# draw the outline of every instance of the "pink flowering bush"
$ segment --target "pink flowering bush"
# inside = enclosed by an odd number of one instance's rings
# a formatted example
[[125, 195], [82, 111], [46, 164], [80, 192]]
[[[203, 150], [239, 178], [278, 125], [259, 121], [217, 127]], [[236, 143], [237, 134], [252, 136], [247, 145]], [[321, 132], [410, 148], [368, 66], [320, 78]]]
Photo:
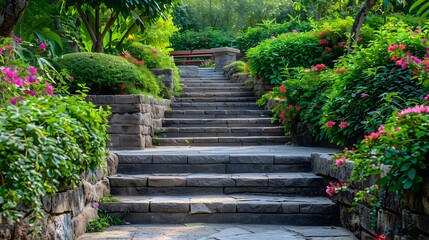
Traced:
[[[339, 60], [335, 66], [337, 78], [332, 86], [332, 90], [324, 105], [321, 120], [322, 129], [321, 136], [325, 137], [335, 144], [342, 146], [351, 146], [378, 129], [378, 128], [394, 111], [404, 108], [422, 100], [429, 92], [429, 88], [423, 84], [419, 75], [415, 73], [415, 69], [409, 66], [419, 63], [426, 53], [426, 47], [421, 40], [425, 37], [421, 34], [409, 33], [409, 28], [405, 25], [401, 27], [387, 25], [378, 32], [378, 37], [370, 43], [367, 48], [360, 48], [350, 55]], [[409, 65], [405, 66], [398, 63], [401, 59]], [[392, 55], [397, 56], [397, 61], [392, 60]], [[425, 67], [423, 62], [418, 66]], [[335, 121], [335, 125], [330, 123]]]

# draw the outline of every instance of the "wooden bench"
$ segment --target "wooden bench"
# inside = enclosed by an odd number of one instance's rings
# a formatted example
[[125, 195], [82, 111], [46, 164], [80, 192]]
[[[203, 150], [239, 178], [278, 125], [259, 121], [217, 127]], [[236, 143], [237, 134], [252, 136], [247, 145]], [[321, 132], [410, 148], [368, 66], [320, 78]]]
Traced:
[[174, 51], [170, 52], [170, 56], [174, 56], [174, 60], [177, 65], [199, 65], [197, 66], [204, 64], [205, 62], [212, 61], [213, 59], [213, 51], [209, 49], [203, 49], [199, 50], [184, 50]]

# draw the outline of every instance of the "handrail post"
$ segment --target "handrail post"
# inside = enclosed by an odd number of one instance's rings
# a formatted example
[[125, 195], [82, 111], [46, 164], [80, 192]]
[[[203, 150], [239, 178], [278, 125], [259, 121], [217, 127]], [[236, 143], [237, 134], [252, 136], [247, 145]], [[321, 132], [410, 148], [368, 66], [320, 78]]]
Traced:
[[215, 71], [223, 71], [223, 67], [228, 65], [233, 62], [237, 60], [237, 56], [240, 52], [240, 50], [238, 49], [233, 48], [229, 47], [224, 47], [220, 48], [212, 48], [213, 53], [215, 62]]

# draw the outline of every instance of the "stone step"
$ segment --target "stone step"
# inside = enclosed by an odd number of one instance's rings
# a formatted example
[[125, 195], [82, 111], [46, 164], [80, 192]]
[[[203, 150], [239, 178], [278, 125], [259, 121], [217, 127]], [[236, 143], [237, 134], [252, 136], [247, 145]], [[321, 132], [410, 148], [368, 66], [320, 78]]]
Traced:
[[[214, 154], [194, 152], [188, 152], [184, 149], [178, 152], [162, 153], [154, 153], [150, 151], [122, 152], [117, 153], [119, 159], [118, 174], [125, 174], [182, 173], [214, 173], [218, 174], [235, 173], [262, 173], [295, 172], [307, 172], [311, 171], [311, 165], [310, 156], [306, 154], [296, 154], [292, 155], [285, 153], [277, 153], [270, 155], [261, 155], [258, 151], [245, 154], [236, 154], [243, 151], [237, 150], [230, 152], [224, 152], [220, 154], [212, 153]], [[245, 148], [251, 150], [250, 146]], [[223, 148], [228, 150], [228, 147]], [[267, 146], [271, 148], [274, 146]]]
[[329, 226], [339, 224], [338, 217], [338, 209], [330, 199], [322, 197], [296, 197], [266, 196], [246, 194], [231, 194], [227, 195], [208, 195], [186, 196], [118, 196], [120, 202], [108, 203], [100, 203], [100, 210], [104, 211], [110, 214], [116, 214], [124, 217], [124, 220], [133, 224], [162, 223], [172, 223], [176, 224], [191, 223], [249, 223], [258, 224], [262, 223], [271, 224], [310, 225]]
[[177, 110], [181, 110], [181, 108], [186, 108], [190, 110], [197, 110], [201, 109], [208, 110], [215, 109], [222, 110], [222, 108], [225, 108], [225, 110], [233, 110], [235, 109], [233, 108], [238, 108], [234, 110], [241, 110], [248, 108], [249, 110], [260, 109], [262, 110], [264, 108], [257, 106], [258, 105], [254, 102], [190, 102], [192, 103], [184, 102], [172, 102], [170, 106], [172, 109]]
[[270, 117], [272, 113], [267, 110], [170, 110], [165, 112], [165, 118], [222, 118], [244, 118], [248, 117], [252, 118], [265, 117]]
[[182, 93], [193, 92], [248, 92], [251, 90], [247, 87], [243, 86], [235, 86], [231, 87], [225, 86], [219, 86], [217, 87], [184, 87]]
[[231, 81], [229, 79], [225, 78], [213, 79], [215, 78], [206, 78], [204, 79], [195, 78], [191, 79], [181, 79], [180, 82], [184, 84], [191, 83], [208, 83], [206, 84], [215, 83], [231, 83]]
[[227, 97], [225, 98], [234, 97], [254, 97], [254, 93], [252, 92], [246, 91], [248, 92], [243, 91], [239, 92], [218, 92], [220, 91], [214, 92], [201, 92], [193, 91], [191, 92], [182, 92], [180, 96], [182, 98], [191, 97], [195, 98], [196, 97]]
[[186, 195], [209, 194], [257, 193], [279, 194], [290, 196], [294, 195], [307, 196], [319, 196], [323, 193], [324, 183], [323, 178], [310, 173], [251, 173], [229, 174], [212, 174], [208, 173], [184, 174], [179, 174], [150, 174], [128, 175], [119, 174], [109, 177], [111, 190], [111, 194], [124, 196], [159, 195]]
[[235, 83], [227, 82], [229, 83], [213, 82], [209, 83], [193, 82], [182, 83], [184, 82], [181, 83], [184, 84], [185, 87], [223, 87], [241, 87], [246, 86], [242, 83]]
[[179, 127], [163, 128], [157, 129], [157, 137], [162, 138], [192, 137], [217, 137], [236, 136], [234, 137], [243, 136], [284, 136], [284, 128], [281, 126], [275, 126], [273, 127], [236, 127], [232, 128], [224, 127], [197, 127], [177, 128]]
[[222, 102], [255, 102], [260, 98], [254, 97], [181, 97], [176, 99], [176, 102]]
[[265, 145], [284, 144], [290, 141], [290, 137], [280, 136], [232, 136], [230, 137], [187, 137], [165, 138], [154, 138], [153, 141], [155, 145], [160, 146], [248, 146]]
[[165, 118], [161, 120], [164, 127], [172, 127], [176, 126], [185, 127], [207, 126], [226, 127], [243, 127], [247, 126], [251, 127], [266, 126], [270, 126], [271, 122], [271, 118], [218, 118], [214, 119], [206, 118], [202, 119], [184, 118]]

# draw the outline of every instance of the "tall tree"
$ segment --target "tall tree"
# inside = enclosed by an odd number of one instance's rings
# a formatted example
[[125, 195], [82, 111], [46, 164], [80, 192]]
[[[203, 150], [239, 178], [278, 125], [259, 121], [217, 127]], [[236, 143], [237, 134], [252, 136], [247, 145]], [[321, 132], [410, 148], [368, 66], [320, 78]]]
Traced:
[[360, 30], [370, 10], [376, 5], [378, 0], [365, 0], [365, 1], [362, 6], [356, 17], [354, 22], [350, 33], [353, 38], [354, 36], [355, 41], [357, 41], [360, 33]]
[[30, 0], [6, 0], [3, 6], [0, 10], [0, 36], [6, 37], [7, 36], [11, 36], [14, 28], [21, 18], [23, 16], [24, 12], [28, 5]]
[[[176, 2], [176, 0], [63, 0], [67, 8], [72, 7], [75, 9], [81, 18], [85, 28], [90, 36], [92, 43], [92, 51], [97, 52], [104, 52], [103, 41], [107, 34], [114, 24], [121, 16], [124, 18], [133, 18], [137, 21], [142, 24], [156, 20]], [[105, 20], [104, 16], [108, 16]]]

